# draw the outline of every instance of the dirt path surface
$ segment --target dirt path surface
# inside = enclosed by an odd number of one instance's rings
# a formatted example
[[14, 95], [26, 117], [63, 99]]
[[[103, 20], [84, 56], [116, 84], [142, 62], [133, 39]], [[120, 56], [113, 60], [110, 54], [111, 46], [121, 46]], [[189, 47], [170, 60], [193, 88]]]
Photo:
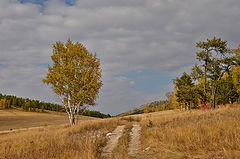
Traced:
[[0, 135], [6, 135], [4, 134], [14, 133], [26, 131], [36, 130], [40, 130], [38, 131], [51, 128], [61, 127], [65, 127], [69, 125], [67, 124], [62, 124], [58, 125], [57, 126], [55, 125], [43, 126], [33, 127], [23, 128], [11, 130], [6, 130], [0, 131]]
[[137, 154], [140, 148], [140, 136], [141, 128], [139, 124], [134, 124], [132, 130], [131, 134], [130, 132], [131, 139], [129, 145], [129, 153], [127, 153], [131, 156], [135, 156], [135, 154]]
[[124, 128], [125, 128], [125, 125], [120, 125], [122, 126], [118, 126], [112, 133], [108, 133], [107, 136], [108, 138], [109, 136], [109, 141], [108, 141], [106, 146], [104, 148], [102, 154], [102, 156], [108, 156], [112, 154], [112, 150], [117, 146], [119, 138], [122, 136]]

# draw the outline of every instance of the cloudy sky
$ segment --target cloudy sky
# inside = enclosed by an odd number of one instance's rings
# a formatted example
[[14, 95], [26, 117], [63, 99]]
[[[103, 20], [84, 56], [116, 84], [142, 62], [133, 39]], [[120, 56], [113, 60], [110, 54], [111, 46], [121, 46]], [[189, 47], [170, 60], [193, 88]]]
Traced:
[[184, 71], [189, 72], [191, 67], [195, 62], [196, 42], [202, 40], [216, 36], [228, 41], [231, 47], [236, 47], [240, 42], [240, 0], [0, 0], [0, 93], [8, 94], [51, 102], [59, 102], [58, 97], [46, 86], [41, 81], [47, 71], [47, 66], [51, 61], [50, 57], [52, 53], [52, 44], [58, 41], [64, 42], [69, 39], [83, 43], [90, 52], [96, 52], [101, 61], [101, 65], [103, 69], [103, 85], [97, 105], [95, 109], [105, 113], [117, 114], [151, 101], [165, 99], [165, 93], [172, 90], [172, 79], [179, 75]]

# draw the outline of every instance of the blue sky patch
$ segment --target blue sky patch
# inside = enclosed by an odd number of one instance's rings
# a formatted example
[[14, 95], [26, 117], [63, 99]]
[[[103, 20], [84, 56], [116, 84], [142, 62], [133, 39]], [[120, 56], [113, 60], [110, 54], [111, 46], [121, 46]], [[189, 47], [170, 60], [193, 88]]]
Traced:
[[[40, 5], [44, 8], [45, 8], [46, 2], [50, 1], [52, 0], [17, 0], [21, 3], [31, 3], [35, 4]], [[74, 5], [76, 0], [61, 0], [61, 1], [70, 6], [73, 6]]]
[[1, 64], [0, 62], [0, 68], [3, 68], [7, 66], [5, 64]]
[[41, 5], [43, 8], [45, 5], [45, 3], [49, 0], [19, 0], [20, 3], [31, 3]]
[[37, 66], [41, 67], [48, 68], [48, 65], [53, 66], [53, 63], [44, 63], [40, 64], [37, 64]]
[[165, 86], [168, 85], [172, 84], [172, 79], [175, 77], [169, 75], [152, 70], [139, 70], [137, 71], [131, 72], [124, 74], [120, 74], [116, 77], [126, 77], [133, 80], [135, 83], [134, 90], [146, 93], [158, 93], [162, 90], [159, 89], [164, 89]]
[[75, 4], [76, 0], [61, 0], [65, 2], [65, 4], [69, 5], [70, 6], [76, 5]]
[[46, 2], [49, 0], [18, 0], [19, 2], [23, 4], [26, 3], [31, 3], [36, 4], [41, 6], [40, 11], [41, 12], [43, 12], [46, 6]]

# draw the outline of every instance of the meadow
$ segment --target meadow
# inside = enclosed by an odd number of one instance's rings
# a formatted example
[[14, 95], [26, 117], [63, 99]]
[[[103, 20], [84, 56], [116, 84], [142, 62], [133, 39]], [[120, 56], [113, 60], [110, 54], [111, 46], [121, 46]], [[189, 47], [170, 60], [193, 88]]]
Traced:
[[[232, 107], [216, 109], [217, 110], [194, 110], [186, 111], [174, 110], [135, 115], [123, 117], [118, 117], [106, 119], [88, 120], [81, 120], [79, 125], [72, 127], [68, 126], [40, 129], [36, 130], [12, 133], [1, 135], [0, 142], [0, 158], [32, 159], [35, 158], [43, 159], [48, 158], [56, 158], [63, 159], [72, 158], [89, 159], [106, 158], [101, 156], [102, 151], [107, 142], [106, 134], [114, 130], [119, 125], [126, 125], [125, 129], [122, 136], [119, 140], [117, 147], [113, 150], [113, 154], [107, 158], [122, 159], [137, 159], [159, 159], [172, 158], [176, 159], [185, 158], [204, 158], [202, 159], [213, 158], [240, 158], [240, 105], [233, 105]], [[138, 122], [142, 128], [140, 140], [141, 142], [141, 148], [138, 154], [134, 156], [128, 156], [128, 149], [132, 124]]]
[[[48, 111], [46, 113], [28, 112], [23, 111], [16, 109], [7, 109], [5, 110], [0, 110], [0, 134], [2, 133], [16, 131], [24, 130], [33, 129], [44, 127], [53, 127], [61, 125], [65, 125], [69, 124], [68, 116], [64, 113]], [[84, 116], [80, 116], [81, 121], [94, 119], [96, 118]]]
[[151, 156], [151, 158], [202, 158], [224, 158], [228, 159], [233, 158], [240, 158], [240, 105], [236, 105], [230, 108], [224, 108], [213, 110], [203, 111], [205, 110], [180, 111], [176, 113], [158, 115], [157, 113], [153, 113], [153, 114], [141, 121], [142, 129], [143, 129], [141, 138], [142, 146], [143, 150], [149, 147], [149, 150], [140, 153], [141, 158], [147, 158], [147, 156]]

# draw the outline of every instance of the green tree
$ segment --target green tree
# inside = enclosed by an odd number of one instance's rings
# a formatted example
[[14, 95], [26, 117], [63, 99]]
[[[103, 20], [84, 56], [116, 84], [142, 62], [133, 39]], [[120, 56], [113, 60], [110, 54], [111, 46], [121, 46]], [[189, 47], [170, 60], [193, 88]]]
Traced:
[[228, 72], [233, 61], [233, 57], [231, 56], [232, 52], [227, 46], [227, 42], [222, 40], [223, 39], [219, 38], [214, 37], [213, 39], [207, 39], [207, 41], [199, 42], [198, 42], [196, 46], [201, 49], [201, 51], [197, 53], [197, 58], [200, 62], [204, 62], [203, 63], [202, 65], [196, 65], [193, 67], [193, 71], [192, 75], [196, 78], [204, 78], [204, 100], [202, 101], [206, 102], [207, 93], [206, 84], [206, 83], [209, 78], [211, 89], [211, 107], [215, 109], [216, 96], [217, 88], [217, 83], [226, 72]]
[[218, 86], [216, 98], [217, 103], [220, 104], [224, 104], [231, 103], [235, 102], [238, 98], [239, 96], [236, 89], [234, 87], [233, 79], [231, 74], [226, 73], [221, 79], [222, 80], [219, 80], [217, 84]]
[[194, 96], [194, 89], [193, 91], [194, 84], [191, 78], [191, 76], [184, 72], [182, 76], [181, 77], [177, 77], [175, 81], [174, 79], [174, 83], [176, 87], [177, 91], [176, 95], [177, 99], [177, 100], [180, 104], [185, 106], [185, 109], [189, 108], [190, 110], [191, 106]]
[[26, 111], [31, 111], [31, 105], [30, 101], [27, 101], [27, 102], [23, 104], [23, 110]]
[[56, 42], [53, 46], [53, 54], [51, 58], [53, 62], [53, 65], [48, 67], [48, 72], [46, 76], [43, 80], [43, 82], [49, 85], [53, 90], [61, 99], [64, 106], [69, 117], [70, 124], [74, 125], [77, 123], [80, 107], [83, 107], [87, 105], [95, 105], [95, 101], [98, 96], [99, 90], [102, 86], [101, 75], [100, 60], [96, 56], [96, 54], [89, 53], [83, 45], [78, 42], [74, 44], [72, 41], [68, 40], [65, 44], [61, 42]]
[[17, 100], [15, 96], [13, 99], [12, 105], [16, 107], [17, 105]]

